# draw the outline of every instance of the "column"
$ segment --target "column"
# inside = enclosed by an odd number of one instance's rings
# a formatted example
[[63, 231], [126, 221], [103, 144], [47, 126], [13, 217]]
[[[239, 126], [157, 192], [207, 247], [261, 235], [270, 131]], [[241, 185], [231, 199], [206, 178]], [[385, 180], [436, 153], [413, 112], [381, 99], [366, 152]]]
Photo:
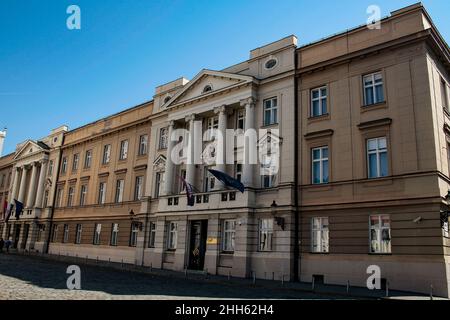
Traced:
[[10, 196], [9, 197], [9, 203], [12, 203], [16, 197], [17, 190], [18, 190], [19, 177], [20, 171], [19, 173], [19, 168], [15, 167], [14, 170], [14, 175], [12, 187]]
[[187, 148], [188, 155], [187, 153], [186, 170], [186, 181], [192, 185], [193, 186], [195, 186], [195, 169], [194, 152], [195, 138], [194, 129], [195, 115], [193, 114], [188, 116], [184, 119], [189, 123], [188, 147]]
[[168, 140], [167, 152], [166, 156], [167, 156], [165, 167], [164, 182], [164, 191], [165, 195], [169, 195], [173, 193], [173, 184], [174, 164], [171, 158], [171, 155], [174, 144], [174, 141], [172, 141], [172, 135], [174, 128], [174, 121], [170, 121], [169, 125]]
[[35, 199], [36, 193], [35, 195], [36, 190], [37, 174], [37, 163], [33, 163], [32, 166], [32, 171], [31, 178], [28, 190], [28, 193], [26, 205], [27, 208], [32, 208], [34, 205]]
[[42, 208], [43, 204], [43, 199], [45, 184], [46, 175], [47, 171], [48, 160], [42, 160], [41, 163], [41, 168], [38, 182], [38, 186], [36, 195], [36, 199], [35, 206], [39, 208]]
[[257, 137], [256, 132], [254, 129], [254, 124], [255, 102], [254, 98], [249, 98], [241, 101], [241, 106], [245, 106], [245, 133], [244, 152], [243, 175], [243, 184], [247, 187], [253, 187], [253, 164], [257, 158], [257, 154], [252, 154], [257, 152], [256, 146], [257, 142]]
[[[221, 106], [214, 109], [214, 113], [218, 115], [218, 134], [215, 139], [216, 139], [216, 161], [215, 170], [217, 170], [225, 173], [226, 169], [226, 134], [227, 122], [226, 105]], [[224, 189], [224, 184], [218, 181], [216, 184], [216, 189]]]
[[29, 168], [27, 166], [23, 166], [22, 169], [22, 176], [20, 182], [20, 186], [19, 188], [18, 199], [16, 199], [22, 203], [24, 202], [25, 195], [26, 181], [27, 172]]

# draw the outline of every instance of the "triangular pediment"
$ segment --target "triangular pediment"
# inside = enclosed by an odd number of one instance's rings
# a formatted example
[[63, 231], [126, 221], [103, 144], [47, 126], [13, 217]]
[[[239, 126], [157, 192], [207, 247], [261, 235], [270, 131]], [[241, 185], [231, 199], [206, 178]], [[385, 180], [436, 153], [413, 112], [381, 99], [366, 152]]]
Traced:
[[14, 157], [14, 160], [22, 158], [26, 156], [30, 155], [44, 151], [46, 151], [46, 147], [44, 150], [44, 145], [40, 143], [37, 143], [31, 140], [28, 140], [22, 144], [19, 149], [16, 153]]
[[164, 171], [165, 169], [166, 162], [166, 158], [165, 156], [160, 154], [154, 161], [153, 163], [153, 167], [155, 171]]
[[264, 148], [271, 144], [282, 144], [283, 139], [275, 132], [269, 131], [267, 131], [258, 141], [258, 145], [260, 148]]
[[198, 98], [203, 98], [207, 96], [212, 95], [221, 91], [248, 83], [253, 82], [253, 77], [218, 71], [207, 70], [205, 69], [198, 74], [178, 93], [162, 106], [164, 108], [168, 108], [171, 106], [194, 100]]

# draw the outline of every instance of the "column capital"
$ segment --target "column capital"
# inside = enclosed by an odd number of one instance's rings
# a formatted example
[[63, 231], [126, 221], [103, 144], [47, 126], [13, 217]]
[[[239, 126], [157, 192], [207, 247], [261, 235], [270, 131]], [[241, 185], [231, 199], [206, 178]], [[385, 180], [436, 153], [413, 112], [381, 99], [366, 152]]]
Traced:
[[247, 98], [240, 100], [240, 106], [243, 107], [249, 105], [247, 106], [253, 107], [256, 103], [256, 99], [254, 97], [250, 97], [248, 98]]
[[42, 165], [45, 164], [49, 162], [49, 159], [43, 159], [38, 162]]
[[170, 120], [169, 123], [169, 127], [172, 127], [172, 129], [175, 125], [175, 121], [174, 120]]
[[188, 122], [194, 121], [196, 118], [196, 114], [189, 114], [191, 115], [187, 115], [185, 118], [185, 121]]
[[214, 113], [216, 114], [223, 113], [221, 114], [225, 113], [227, 108], [226, 107], [228, 106], [224, 105], [219, 106], [214, 108]]

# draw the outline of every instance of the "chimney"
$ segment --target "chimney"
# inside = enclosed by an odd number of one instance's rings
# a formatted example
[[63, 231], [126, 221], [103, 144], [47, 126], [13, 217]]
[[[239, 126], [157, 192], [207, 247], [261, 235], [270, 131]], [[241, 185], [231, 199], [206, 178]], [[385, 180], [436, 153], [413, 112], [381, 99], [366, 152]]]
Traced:
[[0, 158], [2, 155], [4, 142], [5, 136], [6, 138], [7, 129], [5, 128], [2, 132], [0, 129]]

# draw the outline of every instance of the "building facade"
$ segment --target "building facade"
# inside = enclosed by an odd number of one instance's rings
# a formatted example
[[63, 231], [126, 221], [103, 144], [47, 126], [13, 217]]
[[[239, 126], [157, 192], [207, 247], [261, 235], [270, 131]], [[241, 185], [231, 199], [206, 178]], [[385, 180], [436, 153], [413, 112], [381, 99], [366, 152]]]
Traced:
[[[422, 5], [415, 5], [393, 12], [381, 22], [381, 29], [361, 27], [297, 48], [297, 37], [290, 36], [251, 51], [248, 60], [220, 71], [202, 70], [191, 80], [180, 78], [156, 88], [153, 100], [71, 131], [64, 127], [54, 130], [47, 138], [20, 144], [14, 154], [0, 158], [0, 201], [16, 199], [26, 204], [22, 215], [0, 224], [3, 238], [13, 238], [18, 250], [30, 250], [133, 264], [176, 271], [195, 270], [221, 275], [366, 286], [368, 266], [379, 267], [384, 286], [389, 281], [389, 288], [428, 293], [432, 285], [436, 294], [449, 297], [449, 250], [448, 209], [450, 182], [450, 50]], [[209, 169], [225, 173], [243, 183], [243, 192], [224, 186]]]

